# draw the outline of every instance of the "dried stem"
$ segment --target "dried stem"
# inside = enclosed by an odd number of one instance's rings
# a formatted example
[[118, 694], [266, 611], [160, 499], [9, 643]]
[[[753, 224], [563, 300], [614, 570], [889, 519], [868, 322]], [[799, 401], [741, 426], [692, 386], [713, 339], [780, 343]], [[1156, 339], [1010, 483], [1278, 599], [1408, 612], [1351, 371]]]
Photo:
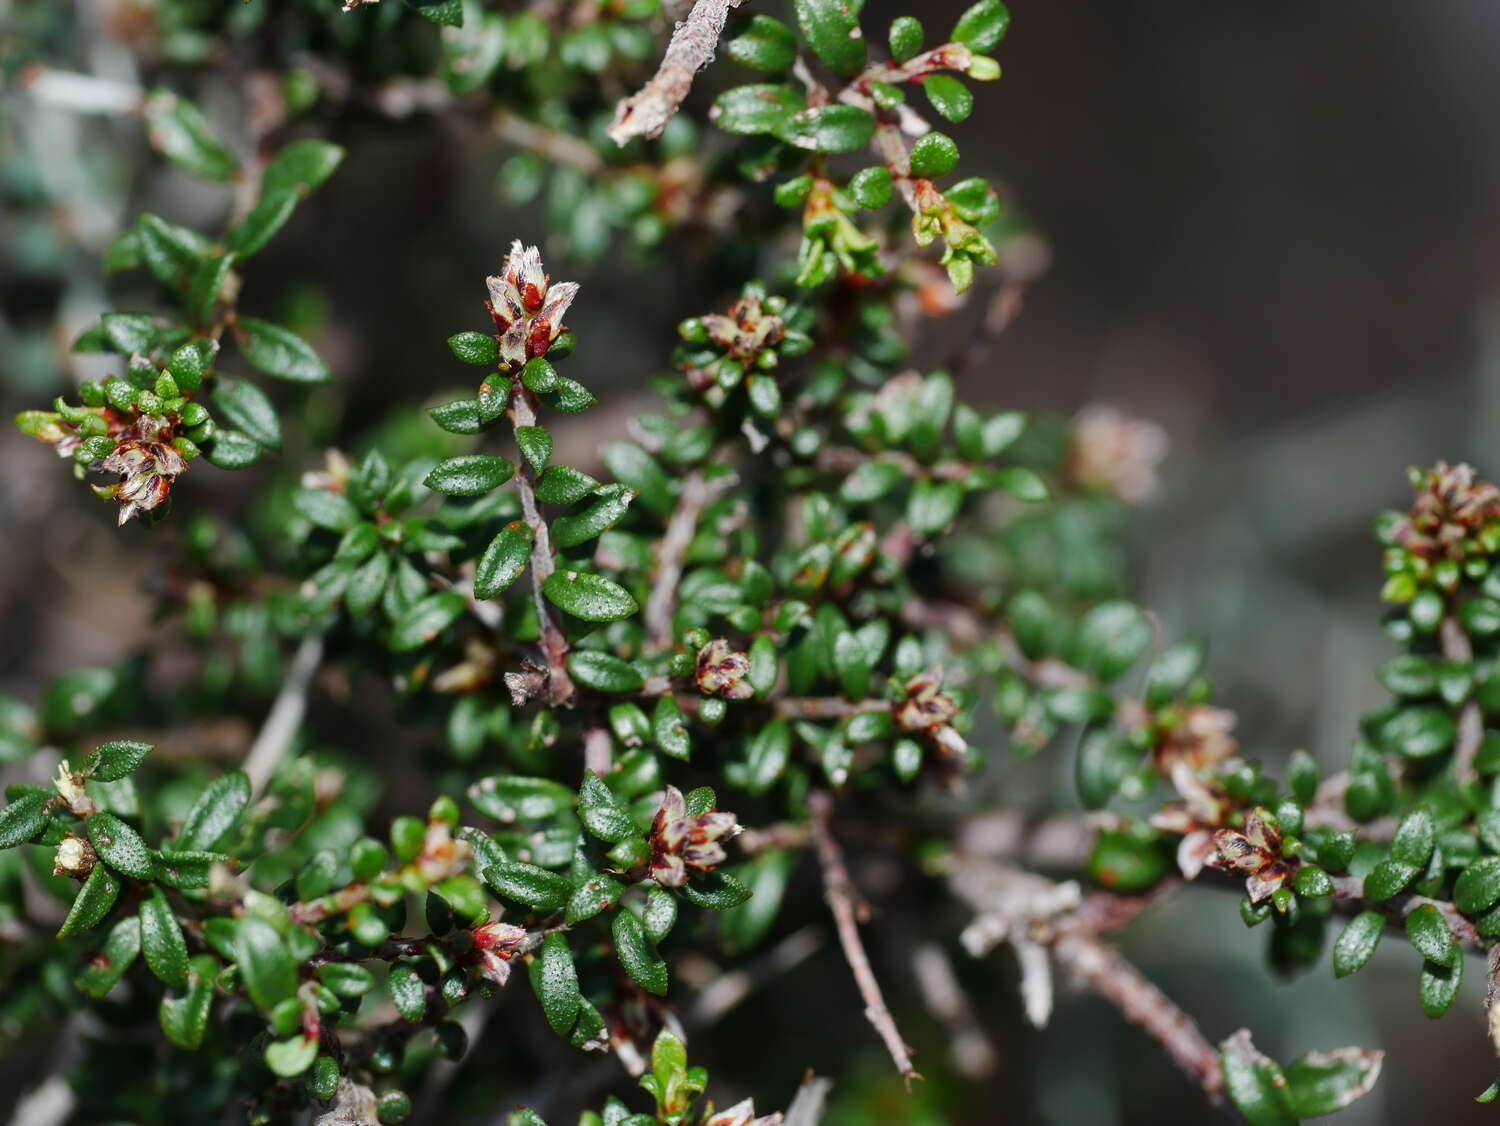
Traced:
[[305, 716], [310, 683], [322, 659], [324, 646], [323, 638], [319, 635], [305, 638], [294, 656], [275, 701], [244, 761], [243, 768], [250, 781], [253, 793], [260, 794], [283, 758]]
[[898, 1071], [908, 1083], [914, 1077], [920, 1078], [911, 1062], [910, 1052], [894, 1022], [859, 936], [856, 904], [858, 896], [848, 873], [841, 849], [831, 830], [832, 799], [825, 791], [817, 790], [808, 795], [808, 802], [813, 818], [813, 831], [825, 887], [825, 898], [834, 917], [841, 946], [865, 1005], [865, 1015], [882, 1039]]
[[696, 533], [699, 518], [704, 508], [739, 479], [733, 474], [724, 475], [711, 482], [706, 481], [701, 471], [695, 469], [686, 479], [658, 549], [656, 570], [644, 615], [644, 620], [650, 641], [661, 648], [672, 644], [672, 622], [685, 555]]
[[652, 139], [659, 135], [687, 95], [697, 72], [711, 60], [731, 8], [743, 0], [697, 0], [685, 20], [678, 24], [655, 75], [635, 94], [621, 101], [606, 134], [621, 146], [637, 135]]
[[1059, 963], [1083, 980], [1096, 993], [1113, 1004], [1127, 1020], [1143, 1029], [1162, 1046], [1177, 1066], [1197, 1084], [1212, 1101], [1218, 1102], [1224, 1086], [1217, 1052], [1196, 1025], [1193, 1019], [1139, 972], [1136, 967], [1109, 945], [1082, 931], [1070, 931], [1061, 936], [1052, 948]]
[[[533, 536], [530, 560], [533, 596], [541, 634], [541, 647], [548, 670], [547, 697], [551, 704], [570, 704], [574, 694], [574, 686], [566, 667], [569, 646], [546, 601], [543, 591], [543, 583], [554, 572], [555, 564], [548, 526], [541, 516], [533, 487], [532, 472], [524, 457], [519, 459], [515, 480], [522, 504], [523, 518]], [[536, 396], [517, 381], [509, 412], [514, 428], [536, 426]]]

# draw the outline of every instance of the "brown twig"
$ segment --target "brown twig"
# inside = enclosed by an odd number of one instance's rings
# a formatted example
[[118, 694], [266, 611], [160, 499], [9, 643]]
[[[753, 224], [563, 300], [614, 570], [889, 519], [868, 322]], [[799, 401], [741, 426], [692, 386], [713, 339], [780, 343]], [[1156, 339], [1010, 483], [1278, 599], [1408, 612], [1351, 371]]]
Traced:
[[782, 718], [819, 719], [842, 719], [864, 712], [890, 710], [891, 706], [888, 702], [880, 700], [870, 700], [852, 701], [836, 697], [817, 697], [813, 698], [789, 697], [775, 701], [775, 714]]
[[[548, 606], [543, 591], [545, 580], [554, 572], [555, 564], [547, 523], [541, 517], [533, 487], [531, 469], [521, 457], [515, 476], [517, 489], [522, 503], [523, 518], [533, 536], [530, 560], [534, 604], [540, 628], [541, 646], [548, 670], [547, 696], [550, 703], [568, 705], [574, 697], [574, 686], [565, 666], [569, 645]], [[509, 412], [514, 427], [518, 429], [537, 425], [535, 395], [517, 382]]]
[[894, 1022], [859, 936], [856, 904], [858, 896], [847, 870], [841, 849], [831, 830], [832, 799], [826, 791], [816, 790], [808, 795], [816, 846], [825, 884], [825, 898], [834, 917], [841, 946], [865, 1005], [865, 1015], [883, 1041], [898, 1071], [909, 1085], [911, 1078], [921, 1078], [911, 1063], [910, 1052]]
[[1461, 913], [1453, 903], [1410, 893], [1401, 893], [1381, 902], [1373, 904], [1364, 899], [1364, 880], [1361, 876], [1332, 876], [1336, 904], [1349, 909], [1374, 910], [1388, 917], [1391, 922], [1399, 922], [1417, 908], [1427, 905], [1435, 907], [1443, 917], [1454, 937], [1461, 945], [1475, 951], [1484, 952], [1488, 946], [1473, 922]]
[[324, 644], [321, 634], [304, 639], [288, 667], [284, 681], [262, 726], [243, 763], [243, 769], [250, 781], [253, 794], [260, 794], [283, 758], [305, 715], [310, 684], [322, 660]]
[[613, 121], [606, 131], [611, 139], [622, 146], [636, 136], [651, 138], [659, 135], [687, 95], [697, 72], [711, 60], [730, 10], [743, 0], [697, 0], [685, 20], [678, 24], [655, 74], [637, 93], [619, 102]]
[[672, 622], [685, 555], [696, 533], [699, 518], [704, 508], [720, 494], [735, 484], [738, 478], [731, 473], [707, 482], [700, 470], [694, 470], [684, 481], [677, 503], [658, 548], [656, 569], [644, 616], [648, 636], [653, 644], [664, 648], [672, 643]]
[[1114, 1005], [1126, 1019], [1155, 1039], [1184, 1073], [1202, 1088], [1211, 1101], [1217, 1102], [1224, 1087], [1217, 1051], [1197, 1027], [1196, 1022], [1113, 948], [1085, 932], [1071, 930], [1063, 934], [1052, 947], [1058, 962], [1085, 982], [1090, 989]]

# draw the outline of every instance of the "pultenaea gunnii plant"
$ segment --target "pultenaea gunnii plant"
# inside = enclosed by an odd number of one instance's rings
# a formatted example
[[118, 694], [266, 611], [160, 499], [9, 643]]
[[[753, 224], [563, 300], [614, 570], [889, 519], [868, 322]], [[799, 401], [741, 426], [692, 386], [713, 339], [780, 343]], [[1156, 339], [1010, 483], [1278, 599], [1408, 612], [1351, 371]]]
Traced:
[[[962, 121], [1010, 21], [999, 0], [979, 0], [934, 48], [916, 17], [899, 17], [880, 52], [853, 4], [796, 0], [793, 22], [697, 0], [652, 79], [615, 109], [609, 95], [651, 52], [654, 2], [502, 12], [458, 0], [264, 6], [215, 13], [175, 0], [159, 4], [149, 67], [175, 86], [140, 91], [35, 61], [21, 82], [41, 104], [143, 117], [150, 146], [191, 175], [233, 186], [225, 224], [214, 236], [144, 213], [107, 248], [107, 270], [144, 270], [166, 299], [145, 311], [105, 313], [74, 347], [116, 357], [114, 373], [18, 420], [118, 505], [120, 522], [163, 518], [183, 480], [246, 467], [317, 427], [306, 391], [332, 374], [304, 333], [247, 311], [266, 307], [246, 268], [314, 188], [339, 193], [343, 148], [313, 134], [360, 114], [482, 116], [514, 153], [500, 177], [511, 201], [543, 195], [556, 246], [582, 261], [618, 237], [673, 264], [699, 244], [746, 264], [738, 296], [685, 321], [658, 387], [665, 401], [579, 467], [562, 458], [560, 419], [595, 405], [566, 316], [586, 334], [596, 312], [519, 241], [476, 295], [488, 314], [447, 341], [476, 374], [415, 439], [385, 428], [264, 481], [263, 514], [233, 525], [198, 510], [164, 522], [174, 556], [151, 596], [196, 659], [188, 683], [148, 675], [154, 658], [59, 676], [36, 707], [3, 699], [0, 753], [17, 775], [0, 818], [0, 911], [16, 939], [6, 959], [7, 1035], [61, 1015], [80, 1113], [158, 1123], [241, 1108], [251, 1121], [400, 1122], [453, 1078], [433, 1063], [462, 1056], [504, 996], [529, 986], [551, 1031], [577, 1048], [612, 1051], [656, 1104], [643, 1114], [612, 1098], [588, 1123], [770, 1126], [747, 1099], [716, 1111], [682, 1043], [687, 1022], [708, 1020], [704, 959], [737, 957], [785, 931], [781, 910], [800, 856], [813, 857], [865, 1013], [903, 1078], [917, 1072], [865, 948], [844, 842], [879, 843], [932, 895], [945, 891], [973, 914], [956, 943], [976, 958], [1005, 943], [1015, 953], [1027, 1017], [1048, 1021], [1055, 964], [1121, 1007], [1206, 1093], [1261, 1126], [1337, 1111], [1376, 1082], [1380, 1053], [1346, 1048], [1276, 1064], [1237, 1031], [1216, 1047], [1106, 941], [1178, 878], [1240, 887], [1246, 925], [1268, 924], [1273, 964], [1305, 969], [1337, 915], [1334, 973], [1354, 973], [1398, 924], [1420, 958], [1420, 1004], [1433, 1017], [1453, 1002], [1469, 952], [1500, 940], [1500, 593], [1500, 492], [1462, 465], [1413, 474], [1413, 509], [1381, 519], [1390, 635], [1407, 650], [1380, 670], [1393, 701], [1366, 719], [1347, 771], [1323, 780], [1310, 757], [1294, 754], [1283, 786], [1238, 748], [1232, 713], [1212, 703], [1200, 644], [1160, 645], [1154, 618], [1122, 596], [1116, 532], [1122, 506], [1149, 493], [1163, 440], [1153, 427], [1094, 409], [1068, 427], [958, 403], [950, 376], [907, 368], [915, 320], [948, 313], [988, 264], [1023, 282], [1023, 231], [980, 177], [949, 184], [958, 151], [908, 99]], [[994, 811], [965, 782], [1007, 743], [1013, 756], [1070, 752], [1084, 806], [1085, 872], [968, 830]], [[380, 781], [348, 716], [383, 715], [446, 746], [420, 802], [376, 832]], [[227, 142], [190, 92], [251, 51], [272, 73]], [[265, 721], [237, 768], [152, 750], [235, 714]], [[720, 92], [707, 116], [735, 142], [710, 141], [679, 107], [723, 32], [728, 63], [766, 78]], [[144, 1098], [123, 1037], [175, 1049]], [[787, 1118], [815, 1122], [823, 1087], [809, 1083]], [[43, 45], [64, 38], [56, 13], [31, 13]], [[240, 368], [300, 386], [270, 395]], [[922, 801], [932, 790], [950, 794], [940, 819]]]

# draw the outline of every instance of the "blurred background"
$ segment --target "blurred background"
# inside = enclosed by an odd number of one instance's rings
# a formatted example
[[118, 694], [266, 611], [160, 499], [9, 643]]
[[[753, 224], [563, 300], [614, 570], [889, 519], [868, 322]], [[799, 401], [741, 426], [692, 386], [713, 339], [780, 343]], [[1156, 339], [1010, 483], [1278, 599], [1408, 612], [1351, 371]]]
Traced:
[[[1331, 767], [1344, 757], [1359, 714], [1382, 699], [1373, 671], [1392, 649], [1378, 631], [1379, 555], [1366, 530], [1373, 511], [1406, 502], [1405, 467], [1449, 458], [1500, 473], [1500, 12], [1493, 0], [1431, 0], [1424, 4], [1208, 4], [1187, 0], [1016, 0], [999, 83], [975, 91], [982, 111], [952, 131], [973, 171], [993, 175], [1047, 243], [1050, 266], [1026, 291], [1020, 316], [961, 372], [961, 389], [973, 402], [1066, 413], [1101, 401], [1164, 424], [1172, 442], [1158, 495], [1138, 512], [1130, 537], [1138, 593], [1175, 634], [1208, 636], [1221, 701], [1238, 712], [1241, 744], [1273, 764], [1301, 746]], [[442, 338], [476, 323], [481, 283], [513, 237], [542, 238], [539, 211], [506, 203], [494, 185], [507, 151], [488, 134], [421, 117], [396, 125], [352, 119], [340, 125], [350, 162], [253, 266], [263, 277], [298, 279], [278, 300], [325, 325], [318, 339], [356, 429], [396, 403], [431, 399], [456, 377]], [[796, 1085], [789, 1058], [841, 1081], [836, 1123], [1200, 1123], [1211, 1114], [1153, 1046], [1093, 998], [1065, 997], [1046, 1035], [1023, 1031], [1005, 960], [960, 967], [996, 1056], [989, 1080], [969, 1087], [952, 1082], [945, 1031], [923, 1014], [905, 955], [915, 938], [898, 934], [879, 965], [928, 1080], [908, 1103], [867, 1026], [831, 940], [746, 1002], [744, 1018], [702, 1031], [694, 1049], [766, 1100]], [[1276, 983], [1263, 964], [1263, 934], [1242, 928], [1229, 895], [1193, 890], [1127, 932], [1125, 950], [1217, 1040], [1244, 1024], [1274, 1057], [1351, 1043], [1388, 1048], [1384, 1078], [1339, 1124], [1490, 1121], [1495, 1113], [1471, 1103], [1497, 1070], [1482, 1029], [1479, 964], [1447, 1019], [1429, 1024], [1416, 1003], [1417, 954], [1392, 941], [1356, 980], [1335, 985], [1325, 962], [1306, 978]], [[185, 223], [214, 221], [225, 209], [224, 191], [142, 167], [138, 122], [78, 118], [36, 106], [9, 83], [0, 146], [0, 403], [7, 413], [42, 404], [88, 371], [64, 346], [116, 293], [97, 267], [100, 248], [144, 207]], [[116, 659], [156, 630], [139, 588], [155, 552], [149, 528], [113, 528], [113, 511], [77, 487], [44, 447], [14, 433], [0, 440], [0, 684], [26, 699], [66, 666]], [[578, 424], [576, 462], [627, 418], [683, 316], [708, 306], [663, 263], [611, 248], [589, 267], [549, 253], [553, 276], [581, 279], [579, 366], [607, 406]], [[919, 367], [946, 361], [989, 299], [981, 284], [968, 308], [930, 328], [913, 355]], [[130, 80], [129, 50], [99, 34], [71, 66]], [[183, 496], [230, 511], [254, 487], [249, 475], [217, 475], [213, 489]], [[26, 0], [0, 0], [0, 52], [20, 58]], [[803, 870], [788, 929], [821, 921], [815, 878]], [[963, 5], [939, 0], [921, 14], [945, 28]], [[871, 27], [908, 7], [870, 0]], [[694, 107], [731, 78], [711, 69]], [[561, 1046], [529, 1041], [538, 1068]], [[590, 1092], [549, 1092], [559, 1108]], [[112, 5], [80, 3], [86, 23]], [[605, 1070], [598, 1089], [623, 1086]]]

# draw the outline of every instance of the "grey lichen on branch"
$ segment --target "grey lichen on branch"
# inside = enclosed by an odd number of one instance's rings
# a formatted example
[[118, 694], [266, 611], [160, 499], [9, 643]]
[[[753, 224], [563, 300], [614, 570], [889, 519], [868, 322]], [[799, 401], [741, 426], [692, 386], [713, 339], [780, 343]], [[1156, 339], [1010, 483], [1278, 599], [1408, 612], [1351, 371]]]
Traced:
[[743, 0], [697, 0], [685, 19], [677, 25], [656, 73], [639, 91], [619, 103], [606, 135], [622, 146], [638, 135], [649, 139], [659, 136], [690, 91], [695, 74], [711, 61], [730, 10]]

